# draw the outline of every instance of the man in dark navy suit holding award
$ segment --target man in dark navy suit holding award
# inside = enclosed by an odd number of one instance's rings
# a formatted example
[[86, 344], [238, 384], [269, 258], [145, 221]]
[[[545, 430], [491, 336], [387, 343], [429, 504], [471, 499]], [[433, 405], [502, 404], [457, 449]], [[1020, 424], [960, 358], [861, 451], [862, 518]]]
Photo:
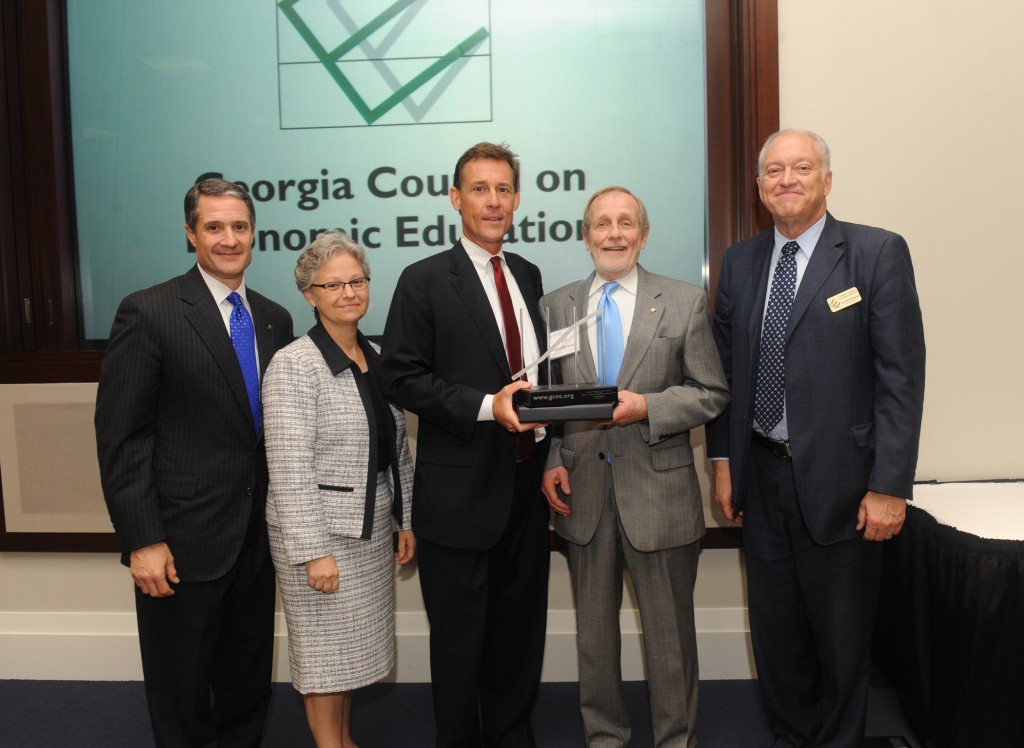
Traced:
[[[529, 716], [539, 681], [545, 640], [548, 566], [547, 509], [538, 488], [549, 442], [536, 424], [521, 424], [513, 406], [513, 392], [530, 385], [511, 378], [541, 355], [545, 340], [537, 303], [543, 294], [539, 269], [521, 257], [503, 251], [503, 242], [519, 203], [519, 161], [506, 147], [482, 142], [463, 153], [456, 166], [449, 200], [461, 216], [463, 236], [451, 249], [410, 265], [401, 275], [391, 305], [383, 340], [380, 371], [389, 399], [419, 416], [412, 518], [418, 545], [419, 576], [430, 627], [430, 660], [438, 746], [534, 746]], [[536, 382], [536, 368], [526, 372]]]
[[270, 697], [275, 587], [264, 516], [267, 470], [260, 416], [260, 379], [274, 353], [292, 340], [292, 322], [287, 310], [245, 286], [244, 272], [251, 261], [255, 218], [251, 197], [241, 186], [215, 178], [195, 183], [185, 197], [185, 233], [196, 254], [197, 264], [184, 275], [126, 297], [116, 313], [98, 387], [95, 421], [102, 487], [122, 552], [136, 586], [136, 605], [147, 701], [157, 746], [259, 746]]

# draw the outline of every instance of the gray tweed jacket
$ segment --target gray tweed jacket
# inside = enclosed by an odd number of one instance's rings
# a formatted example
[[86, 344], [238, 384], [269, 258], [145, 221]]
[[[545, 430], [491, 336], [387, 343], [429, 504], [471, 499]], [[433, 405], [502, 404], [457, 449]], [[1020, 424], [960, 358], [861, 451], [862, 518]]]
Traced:
[[[370, 396], [371, 378], [361, 373], [318, 324], [311, 332], [278, 352], [268, 368], [263, 383], [264, 424], [270, 480], [266, 514], [268, 524], [281, 528], [288, 562], [295, 565], [330, 554], [330, 535], [368, 539], [372, 527], [376, 474], [377, 428], [384, 425], [393, 435], [389, 480], [396, 501], [392, 511], [399, 529], [411, 528], [411, 510], [413, 465], [406, 435], [404, 411], [390, 405], [391, 423], [378, 425], [368, 414], [373, 412]], [[375, 370], [379, 348], [360, 334], [360, 342], [371, 370]]]

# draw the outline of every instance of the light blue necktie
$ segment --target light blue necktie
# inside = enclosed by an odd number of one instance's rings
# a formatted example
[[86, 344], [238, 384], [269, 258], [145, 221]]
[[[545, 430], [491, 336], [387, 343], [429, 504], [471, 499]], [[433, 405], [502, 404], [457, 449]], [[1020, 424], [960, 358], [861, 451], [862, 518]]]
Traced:
[[234, 306], [230, 319], [230, 332], [233, 346], [241, 368], [247, 391], [256, 431], [259, 432], [261, 424], [261, 412], [258, 370], [255, 351], [253, 322], [238, 292], [232, 292], [227, 298]]
[[797, 242], [788, 242], [783, 246], [774, 273], [761, 337], [755, 401], [755, 418], [767, 434], [781, 421], [785, 400], [785, 376], [784, 353], [786, 332], [791, 309], [794, 300], [797, 274], [795, 255], [799, 248]]
[[598, 304], [600, 316], [598, 348], [600, 383], [613, 386], [617, 384], [617, 379], [624, 355], [624, 344], [622, 324], [618, 307], [611, 294], [621, 285], [615, 281], [607, 281], [603, 287], [603, 292]]

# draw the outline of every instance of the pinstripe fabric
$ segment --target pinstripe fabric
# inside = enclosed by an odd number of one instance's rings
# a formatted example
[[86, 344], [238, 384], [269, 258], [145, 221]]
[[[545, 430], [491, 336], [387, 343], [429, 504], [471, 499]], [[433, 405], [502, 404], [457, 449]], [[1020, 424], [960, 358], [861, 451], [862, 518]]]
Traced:
[[[262, 439], [256, 433], [242, 374], [221, 314], [195, 266], [189, 273], [127, 297], [118, 308], [105, 355], [97, 395], [95, 423], [103, 492], [126, 562], [129, 551], [165, 540], [169, 543], [181, 579], [204, 582], [224, 575], [231, 567], [242, 545], [254, 501], [261, 502], [266, 486], [266, 465]], [[292, 339], [292, 324], [288, 311], [248, 288], [262, 370], [276, 351]]]
[[[243, 377], [222, 317], [197, 267], [184, 275], [127, 297], [118, 308], [104, 359], [97, 395], [95, 422], [102, 488], [127, 566], [131, 550], [166, 541], [181, 580], [173, 596], [156, 599], [137, 594], [137, 613], [148, 706], [156, 744], [161, 747], [209, 744], [258, 745], [269, 699], [273, 641], [273, 574], [262, 520], [267, 479], [264, 445], [255, 428]], [[262, 370], [276, 351], [292, 340], [292, 322], [287, 310], [247, 288]], [[231, 637], [198, 637], [196, 632], [232, 631]]]

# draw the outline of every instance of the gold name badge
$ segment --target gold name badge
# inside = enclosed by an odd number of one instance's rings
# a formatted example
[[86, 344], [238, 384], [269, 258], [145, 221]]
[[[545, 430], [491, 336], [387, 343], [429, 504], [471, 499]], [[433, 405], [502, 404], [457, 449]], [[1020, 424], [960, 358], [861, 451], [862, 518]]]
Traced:
[[827, 299], [827, 304], [833, 313], [837, 312], [849, 306], [859, 303], [862, 299], [858, 289], [855, 286]]

